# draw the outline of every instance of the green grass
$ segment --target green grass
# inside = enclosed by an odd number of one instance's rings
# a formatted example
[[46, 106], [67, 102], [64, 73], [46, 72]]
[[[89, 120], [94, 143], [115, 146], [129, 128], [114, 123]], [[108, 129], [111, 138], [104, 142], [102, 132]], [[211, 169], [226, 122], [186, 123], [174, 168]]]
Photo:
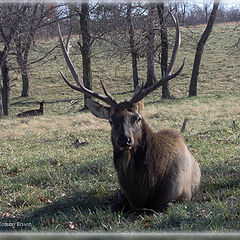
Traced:
[[[10, 116], [0, 120], [0, 230], [5, 231], [20, 230], [43, 231], [54, 231], [137, 232], [189, 232], [210, 231], [231, 232], [240, 231], [240, 126], [239, 120], [240, 112], [239, 103], [240, 81], [240, 56], [236, 49], [230, 48], [239, 37], [234, 24], [216, 25], [206, 46], [201, 66], [198, 90], [198, 97], [187, 98], [196, 41], [204, 26], [192, 27], [196, 40], [189, 38], [190, 32], [186, 29], [182, 29], [182, 45], [179, 53], [176, 67], [180, 65], [183, 57], [186, 57], [186, 64], [180, 77], [170, 82], [170, 90], [175, 99], [161, 101], [161, 88], [145, 99], [144, 117], [154, 130], [168, 126], [180, 130], [184, 117], [189, 119], [184, 134], [187, 144], [200, 164], [202, 171], [202, 185], [199, 193], [191, 202], [174, 204], [163, 213], [155, 212], [148, 213], [136, 212], [112, 214], [109, 207], [117, 195], [119, 187], [112, 161], [112, 148], [110, 138], [110, 128], [107, 121], [97, 119], [88, 112], [79, 111], [83, 105], [83, 96], [67, 87], [60, 78], [58, 69], [62, 69], [70, 79], [70, 75], [59, 50], [56, 60], [39, 65], [30, 70], [30, 98], [19, 98], [21, 91], [21, 79], [19, 74], [11, 72], [11, 87]], [[122, 65], [118, 58], [102, 55], [93, 59], [94, 90], [101, 91], [100, 80], [104, 80], [106, 86], [118, 101], [130, 98], [132, 87], [130, 58], [128, 63]], [[16, 114], [21, 111], [35, 108], [37, 100], [47, 102], [46, 113], [40, 117], [17, 119]], [[82, 141], [88, 141], [87, 145], [75, 149], [71, 144], [78, 138]], [[140, 64], [140, 77], [145, 80], [145, 66], [143, 60]], [[71, 55], [76, 65], [80, 67], [81, 58], [77, 55]], [[21, 226], [9, 227], [3, 226], [3, 223], [21, 223]], [[50, 48], [57, 42], [53, 40], [42, 44]], [[74, 108], [71, 104], [72, 99], [80, 101]], [[76, 44], [73, 39], [72, 44]]]

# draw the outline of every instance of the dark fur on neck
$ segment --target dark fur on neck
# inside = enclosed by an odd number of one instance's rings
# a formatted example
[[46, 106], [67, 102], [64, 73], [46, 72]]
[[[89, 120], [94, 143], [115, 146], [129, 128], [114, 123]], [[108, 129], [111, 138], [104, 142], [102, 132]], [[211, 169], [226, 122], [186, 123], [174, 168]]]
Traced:
[[149, 171], [145, 168], [147, 168], [146, 159], [147, 147], [148, 149], [147, 142], [147, 133], [150, 134], [153, 132], [151, 130], [143, 120], [142, 125], [142, 135], [141, 142], [139, 143], [130, 150], [120, 151], [118, 148], [114, 147], [114, 162], [115, 168], [117, 172], [119, 181], [123, 192], [131, 206], [135, 208], [140, 207], [138, 208], [144, 207], [146, 200], [144, 199], [148, 196], [149, 188], [148, 190], [149, 180], [150, 175], [148, 177]]

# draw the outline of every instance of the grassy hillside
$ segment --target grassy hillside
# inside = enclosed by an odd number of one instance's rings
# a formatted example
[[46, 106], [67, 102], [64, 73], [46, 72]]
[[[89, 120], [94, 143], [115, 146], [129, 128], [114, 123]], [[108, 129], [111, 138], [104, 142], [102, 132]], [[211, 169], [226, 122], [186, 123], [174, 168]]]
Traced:
[[[180, 76], [170, 82], [170, 91], [174, 99], [161, 101], [161, 89], [157, 90], [145, 99], [144, 117], [154, 130], [168, 126], [180, 130], [184, 118], [189, 118], [184, 136], [191, 151], [200, 164], [202, 171], [202, 183], [200, 192], [191, 202], [174, 204], [163, 213], [153, 212], [149, 214], [138, 212], [113, 215], [109, 209], [111, 202], [116, 198], [119, 187], [112, 161], [112, 148], [110, 140], [110, 128], [107, 121], [97, 119], [88, 112], [81, 112], [84, 97], [79, 93], [73, 91], [64, 84], [57, 70], [62, 69], [71, 80], [70, 74], [59, 51], [56, 59], [38, 65], [30, 71], [30, 98], [19, 98], [21, 91], [21, 77], [16, 73], [11, 73], [11, 85], [10, 116], [0, 120], [0, 230], [65, 231], [174, 231], [240, 231], [240, 147], [239, 99], [240, 87], [240, 53], [232, 47], [239, 37], [239, 31], [235, 24], [222, 24], [216, 26], [206, 46], [201, 66], [198, 90], [198, 97], [188, 98], [188, 90], [195, 51], [196, 42], [205, 26], [194, 27], [190, 29], [182, 29], [182, 43], [176, 67], [180, 66], [182, 59], [186, 56], [186, 64]], [[94, 90], [101, 91], [100, 80], [104, 80], [106, 86], [118, 101], [130, 98], [132, 93], [131, 66], [130, 61], [122, 63], [118, 58], [100, 54], [93, 59], [93, 68]], [[47, 102], [45, 115], [38, 117], [17, 119], [16, 113], [37, 107], [36, 100]], [[76, 42], [73, 38], [72, 43], [71, 56], [77, 68], [81, 69], [81, 57], [76, 53]], [[77, 149], [71, 145], [76, 139], [89, 143]], [[57, 39], [41, 43], [43, 48], [50, 48], [56, 44]], [[145, 79], [145, 64], [141, 61], [140, 68], [141, 80]], [[78, 100], [78, 105], [71, 105], [71, 100]], [[10, 227], [2, 223], [13, 223]], [[96, 46], [96, 52], [100, 46]]]

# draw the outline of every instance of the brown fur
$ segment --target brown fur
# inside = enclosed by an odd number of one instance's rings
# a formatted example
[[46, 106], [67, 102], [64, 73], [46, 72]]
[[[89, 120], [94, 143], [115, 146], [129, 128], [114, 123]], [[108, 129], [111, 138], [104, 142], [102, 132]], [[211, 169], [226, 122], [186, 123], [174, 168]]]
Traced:
[[17, 113], [17, 117], [25, 117], [36, 116], [43, 115], [45, 106], [45, 102], [43, 101], [41, 102], [37, 102], [40, 104], [40, 108], [39, 109], [35, 109], [27, 111], [22, 112], [18, 114]]
[[[169, 128], [163, 129], [155, 133], [148, 126], [143, 119], [137, 120], [133, 123], [133, 119], [140, 115], [138, 112], [139, 108], [137, 105], [125, 102], [112, 107], [108, 117], [112, 126], [112, 130], [111, 135], [114, 152], [114, 164], [118, 177], [121, 188], [121, 193], [118, 201], [112, 205], [112, 211], [120, 211], [127, 203], [133, 208], [141, 208], [160, 209], [168, 203], [177, 200], [189, 201], [199, 188], [201, 176], [199, 165], [190, 152], [187, 147], [181, 133]], [[130, 144], [124, 143], [128, 139], [132, 139]]]

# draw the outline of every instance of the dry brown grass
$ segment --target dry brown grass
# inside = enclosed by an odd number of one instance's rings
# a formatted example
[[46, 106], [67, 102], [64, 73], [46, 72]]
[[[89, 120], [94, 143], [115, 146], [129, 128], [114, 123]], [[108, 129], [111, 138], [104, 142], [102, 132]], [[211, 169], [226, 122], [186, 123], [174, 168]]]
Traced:
[[227, 99], [206, 99], [204, 102], [200, 99], [191, 99], [179, 100], [182, 101], [175, 106], [169, 103], [160, 104], [149, 107], [145, 107], [144, 112], [144, 116], [150, 123], [155, 130], [159, 129], [161, 127], [166, 127], [170, 126], [176, 128], [180, 130], [183, 122], [184, 118], [188, 118], [187, 126], [186, 131], [189, 133], [194, 134], [211, 129], [214, 124], [221, 124], [224, 126], [231, 126], [233, 120], [239, 119], [240, 113], [240, 109], [239, 104], [236, 97], [232, 97]]
[[47, 131], [50, 136], [57, 131], [65, 135], [72, 133], [72, 132], [80, 134], [83, 131], [87, 131], [105, 129], [110, 129], [108, 122], [103, 120], [99, 120], [90, 113], [83, 113], [74, 115], [66, 116], [42, 116], [31, 118], [13, 119], [15, 120], [9, 119], [5, 119], [1, 121], [1, 125], [5, 130], [1, 134], [1, 138], [18, 138], [23, 137], [26, 135], [38, 136], [46, 134]]

